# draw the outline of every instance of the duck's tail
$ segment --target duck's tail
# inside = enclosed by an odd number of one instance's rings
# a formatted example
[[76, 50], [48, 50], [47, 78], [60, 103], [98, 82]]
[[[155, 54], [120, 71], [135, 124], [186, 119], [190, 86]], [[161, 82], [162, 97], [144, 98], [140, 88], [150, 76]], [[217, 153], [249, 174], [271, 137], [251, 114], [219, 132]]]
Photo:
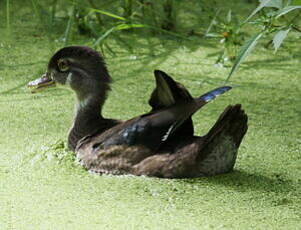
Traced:
[[247, 122], [248, 118], [244, 111], [241, 108], [241, 104], [237, 104], [233, 106], [228, 106], [220, 116], [215, 124], [204, 138], [201, 150], [199, 152], [197, 159], [199, 170], [200, 175], [208, 176], [217, 174], [226, 173], [232, 170], [236, 161], [238, 149], [243, 138], [248, 128]]

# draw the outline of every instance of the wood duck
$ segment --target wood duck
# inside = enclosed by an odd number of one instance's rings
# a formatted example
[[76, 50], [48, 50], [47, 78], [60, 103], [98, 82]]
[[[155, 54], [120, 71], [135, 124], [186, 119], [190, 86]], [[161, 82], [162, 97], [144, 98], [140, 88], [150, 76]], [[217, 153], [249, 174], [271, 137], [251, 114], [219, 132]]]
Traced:
[[47, 72], [40, 78], [28, 84], [34, 91], [57, 83], [69, 87], [75, 92], [77, 99], [75, 118], [68, 137], [68, 145], [71, 150], [75, 151], [78, 161], [88, 170], [95, 173], [146, 175], [147, 176], [169, 178], [184, 178], [216, 175], [229, 172], [233, 169], [236, 159], [239, 146], [247, 130], [247, 116], [239, 104], [227, 107], [207, 134], [201, 137], [194, 135], [193, 123], [191, 117], [196, 111], [219, 95], [232, 88], [228, 86], [219, 87], [199, 97], [193, 98], [186, 88], [159, 69], [154, 71], [156, 86], [150, 97], [149, 104], [152, 108], [149, 112], [126, 121], [103, 118], [101, 110], [110, 89], [111, 78], [101, 55], [96, 51], [88, 47], [80, 46], [71, 46], [63, 48], [54, 54], [48, 65]]

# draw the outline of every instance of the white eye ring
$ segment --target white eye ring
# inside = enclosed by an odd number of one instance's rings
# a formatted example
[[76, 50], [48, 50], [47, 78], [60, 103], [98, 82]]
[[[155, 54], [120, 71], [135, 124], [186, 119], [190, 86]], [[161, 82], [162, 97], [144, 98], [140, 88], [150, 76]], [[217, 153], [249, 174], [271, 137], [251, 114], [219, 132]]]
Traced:
[[69, 70], [69, 65], [68, 61], [63, 59], [59, 59], [58, 62], [58, 67], [60, 71], [64, 72], [68, 70]]

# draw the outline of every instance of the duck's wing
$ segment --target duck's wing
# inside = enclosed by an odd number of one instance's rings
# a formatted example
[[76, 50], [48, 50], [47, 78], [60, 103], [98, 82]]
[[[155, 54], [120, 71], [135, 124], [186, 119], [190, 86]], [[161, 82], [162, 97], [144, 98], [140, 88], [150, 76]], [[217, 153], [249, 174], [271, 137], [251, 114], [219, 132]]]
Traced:
[[188, 102], [193, 100], [193, 98], [189, 92], [183, 85], [178, 82], [174, 81], [171, 77], [164, 72], [159, 70], [155, 70], [154, 73], [155, 78], [156, 82], [156, 87], [153, 91], [149, 100], [149, 104], [152, 108], [152, 110], [158, 110], [176, 104], [174, 103], [184, 102]]
[[[152, 111], [154, 111], [169, 107], [177, 103], [189, 102], [194, 100], [189, 92], [181, 83], [174, 81], [172, 77], [160, 70], [154, 70], [154, 74], [156, 82], [156, 86], [151, 95], [149, 100], [149, 104], [152, 108]], [[180, 136], [184, 138], [188, 138], [193, 136], [194, 132], [193, 122], [190, 116], [177, 130], [174, 136]]]

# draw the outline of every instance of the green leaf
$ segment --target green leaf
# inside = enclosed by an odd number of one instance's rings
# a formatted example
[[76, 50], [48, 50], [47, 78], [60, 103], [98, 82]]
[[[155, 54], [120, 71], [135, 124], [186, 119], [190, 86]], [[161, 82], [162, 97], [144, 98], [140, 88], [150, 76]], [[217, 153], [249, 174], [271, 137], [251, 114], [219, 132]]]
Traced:
[[278, 49], [281, 45], [286, 37], [291, 28], [286, 29], [288, 30], [281, 30], [276, 33], [273, 39], [273, 44], [275, 49], [274, 53], [276, 53]]
[[285, 7], [277, 12], [276, 14], [276, 18], [282, 17], [281, 16], [286, 14], [290, 12], [291, 11], [295, 10], [296, 9], [301, 9], [301, 6], [289, 6]]
[[116, 27], [115, 26], [113, 27], [108, 30], [102, 35], [97, 39], [93, 45], [93, 47], [95, 47], [101, 43], [104, 39], [114, 31]]
[[88, 8], [94, 12], [109, 16], [110, 17], [125, 21], [126, 19], [126, 18], [119, 16], [109, 12], [93, 8]]
[[205, 35], [206, 37], [211, 38], [222, 38], [224, 37], [220, 34], [216, 33], [209, 33]]
[[291, 5], [301, 5], [301, 0], [292, 0]]
[[[265, 7], [272, 7], [280, 9], [283, 7], [283, 0], [274, 0], [270, 2], [265, 5]], [[260, 2], [261, 3], [267, 1], [265, 0], [259, 0]]]
[[263, 33], [264, 32], [261, 32], [257, 34], [245, 43], [241, 48], [230, 72], [225, 82], [226, 84], [230, 78], [237, 70], [240, 65], [246, 58], [249, 55], [256, 45], [259, 39], [262, 37]]
[[259, 5], [251, 14], [244, 22], [244, 23], [248, 21], [251, 18], [262, 9], [262, 8], [267, 7], [271, 4], [275, 3], [275, 2], [279, 0], [262, 0]]
[[229, 10], [227, 15], [227, 19], [226, 17], [228, 23], [230, 23], [232, 19], [232, 12], [233, 11]]
[[221, 10], [222, 9], [217, 9], [217, 10], [208, 27], [206, 31], [204, 36], [207, 37], [209, 35], [212, 28], [215, 22], [217, 17]]

